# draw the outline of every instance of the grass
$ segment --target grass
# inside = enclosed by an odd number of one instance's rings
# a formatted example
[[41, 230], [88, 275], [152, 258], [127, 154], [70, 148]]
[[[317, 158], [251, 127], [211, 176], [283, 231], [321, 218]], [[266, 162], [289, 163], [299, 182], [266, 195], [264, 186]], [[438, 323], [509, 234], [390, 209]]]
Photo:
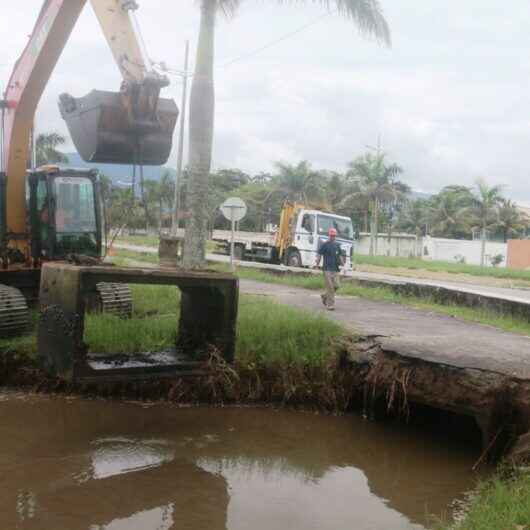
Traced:
[[85, 321], [85, 331], [84, 340], [89, 346], [91, 352], [104, 353], [128, 353], [162, 351], [175, 346], [180, 294], [177, 287], [130, 285], [133, 297], [133, 315], [131, 319], [124, 320], [112, 315], [105, 314], [97, 315], [88, 315]]
[[150, 246], [158, 248], [159, 242], [159, 235], [142, 236], [130, 235], [128, 236], [121, 236], [116, 239], [115, 243], [120, 243], [139, 246]]
[[290, 363], [297, 363], [318, 364], [326, 360], [334, 350], [333, 346], [337, 340], [345, 335], [345, 330], [339, 325], [322, 316], [294, 309], [263, 298], [242, 295], [240, 303], [237, 338], [237, 351], [236, 358], [243, 362], [273, 362], [280, 361]]
[[509, 269], [505, 268], [483, 267], [472, 265], [439, 261], [434, 261], [411, 258], [355, 255], [354, 260], [355, 264], [370, 265], [388, 268], [401, 268], [413, 270], [424, 270], [436, 272], [444, 272], [458, 274], [465, 274], [484, 277], [492, 277], [504, 279], [523, 280], [530, 282], [530, 271]]
[[530, 530], [530, 473], [520, 473], [512, 478], [507, 480], [500, 477], [496, 477], [481, 484], [478, 489], [477, 494], [472, 501], [467, 514], [462, 522], [444, 528], [448, 530]]
[[[329, 358], [336, 350], [337, 341], [346, 334], [341, 326], [321, 316], [294, 309], [261, 297], [241, 295], [240, 300], [237, 333], [236, 359], [246, 364], [275, 362], [298, 363], [316, 365]], [[155, 286], [131, 285], [133, 300], [133, 317], [127, 321], [107, 314], [86, 315], [84, 340], [89, 346], [89, 351], [97, 353], [132, 353], [162, 351], [173, 348], [175, 344], [180, 306], [180, 293], [177, 288], [169, 286]], [[8, 352], [35, 357], [37, 350], [36, 338], [34, 334], [0, 342], [0, 352]]]
[[131, 260], [140, 262], [144, 262], [152, 264], [159, 264], [159, 259], [158, 254], [146, 253], [127, 250], [119, 249], [114, 249], [111, 257], [111, 261], [120, 266], [126, 263], [125, 260]]

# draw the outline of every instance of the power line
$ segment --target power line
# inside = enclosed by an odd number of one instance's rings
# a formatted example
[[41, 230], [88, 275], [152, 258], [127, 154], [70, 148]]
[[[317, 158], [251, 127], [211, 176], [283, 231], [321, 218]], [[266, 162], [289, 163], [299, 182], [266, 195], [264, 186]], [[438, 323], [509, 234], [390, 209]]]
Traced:
[[280, 43], [293, 37], [315, 25], [319, 23], [333, 14], [338, 10], [332, 10], [320, 16], [292, 31], [281, 36], [277, 39], [266, 44], [252, 51], [248, 52], [226, 62], [217, 68], [224, 68], [242, 60], [252, 57]]
[[[295, 29], [264, 45], [227, 61], [215, 67], [217, 69], [223, 69], [243, 60], [251, 58], [266, 50], [275, 46], [293, 37], [314, 26], [339, 11], [336, 9], [328, 12]], [[161, 70], [170, 75], [181, 77], [185, 74], [192, 78], [195, 74], [193, 73], [186, 74], [181, 70], [175, 69], [168, 67], [164, 62], [155, 63]]]

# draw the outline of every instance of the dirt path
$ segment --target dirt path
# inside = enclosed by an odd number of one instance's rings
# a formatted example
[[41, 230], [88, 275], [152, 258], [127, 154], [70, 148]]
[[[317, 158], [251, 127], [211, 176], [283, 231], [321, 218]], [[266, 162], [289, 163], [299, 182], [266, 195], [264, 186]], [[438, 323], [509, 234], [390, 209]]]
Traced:
[[384, 349], [398, 354], [404, 357], [412, 357], [449, 366], [494, 372], [518, 379], [530, 380], [530, 338], [505, 332], [491, 327], [459, 320], [448, 316], [427, 312], [396, 304], [351, 297], [337, 297], [337, 309], [333, 312], [326, 311], [323, 307], [318, 292], [274, 284], [268, 284], [247, 280], [240, 280], [242, 293], [272, 297], [278, 301], [294, 307], [314, 312], [320, 312], [326, 316], [341, 323], [350, 329], [366, 336], [377, 336]]

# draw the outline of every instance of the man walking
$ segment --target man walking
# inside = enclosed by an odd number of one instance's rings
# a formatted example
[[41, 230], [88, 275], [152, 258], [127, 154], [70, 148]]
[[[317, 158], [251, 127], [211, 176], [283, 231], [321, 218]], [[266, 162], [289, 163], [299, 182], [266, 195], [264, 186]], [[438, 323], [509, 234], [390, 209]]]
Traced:
[[335, 310], [335, 293], [340, 286], [339, 273], [340, 269], [345, 263], [345, 259], [341, 249], [340, 244], [336, 242], [337, 231], [332, 227], [328, 233], [329, 238], [327, 242], [322, 245], [319, 249], [315, 267], [319, 267], [322, 256], [323, 258], [323, 269], [325, 282], [326, 292], [321, 295], [322, 301], [328, 310]]

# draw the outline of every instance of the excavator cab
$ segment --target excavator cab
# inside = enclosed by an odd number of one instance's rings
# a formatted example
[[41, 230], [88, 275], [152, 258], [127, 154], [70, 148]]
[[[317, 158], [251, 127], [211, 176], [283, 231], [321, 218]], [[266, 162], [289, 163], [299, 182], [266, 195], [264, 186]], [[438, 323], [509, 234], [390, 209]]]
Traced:
[[162, 165], [166, 163], [171, 151], [173, 135], [179, 112], [175, 102], [169, 99], [158, 98], [158, 90], [151, 90], [157, 101], [145, 101], [145, 107], [148, 111], [144, 112], [137, 97], [133, 98], [129, 94], [94, 90], [84, 97], [77, 99], [66, 93], [60, 96], [59, 107], [77, 151], [86, 162], [146, 165]]
[[61, 170], [54, 166], [47, 166], [28, 175], [29, 195], [29, 224], [31, 232], [31, 254], [35, 260], [61, 260], [72, 254], [79, 254], [96, 258], [101, 257], [102, 241], [102, 232], [101, 211], [97, 171]]

